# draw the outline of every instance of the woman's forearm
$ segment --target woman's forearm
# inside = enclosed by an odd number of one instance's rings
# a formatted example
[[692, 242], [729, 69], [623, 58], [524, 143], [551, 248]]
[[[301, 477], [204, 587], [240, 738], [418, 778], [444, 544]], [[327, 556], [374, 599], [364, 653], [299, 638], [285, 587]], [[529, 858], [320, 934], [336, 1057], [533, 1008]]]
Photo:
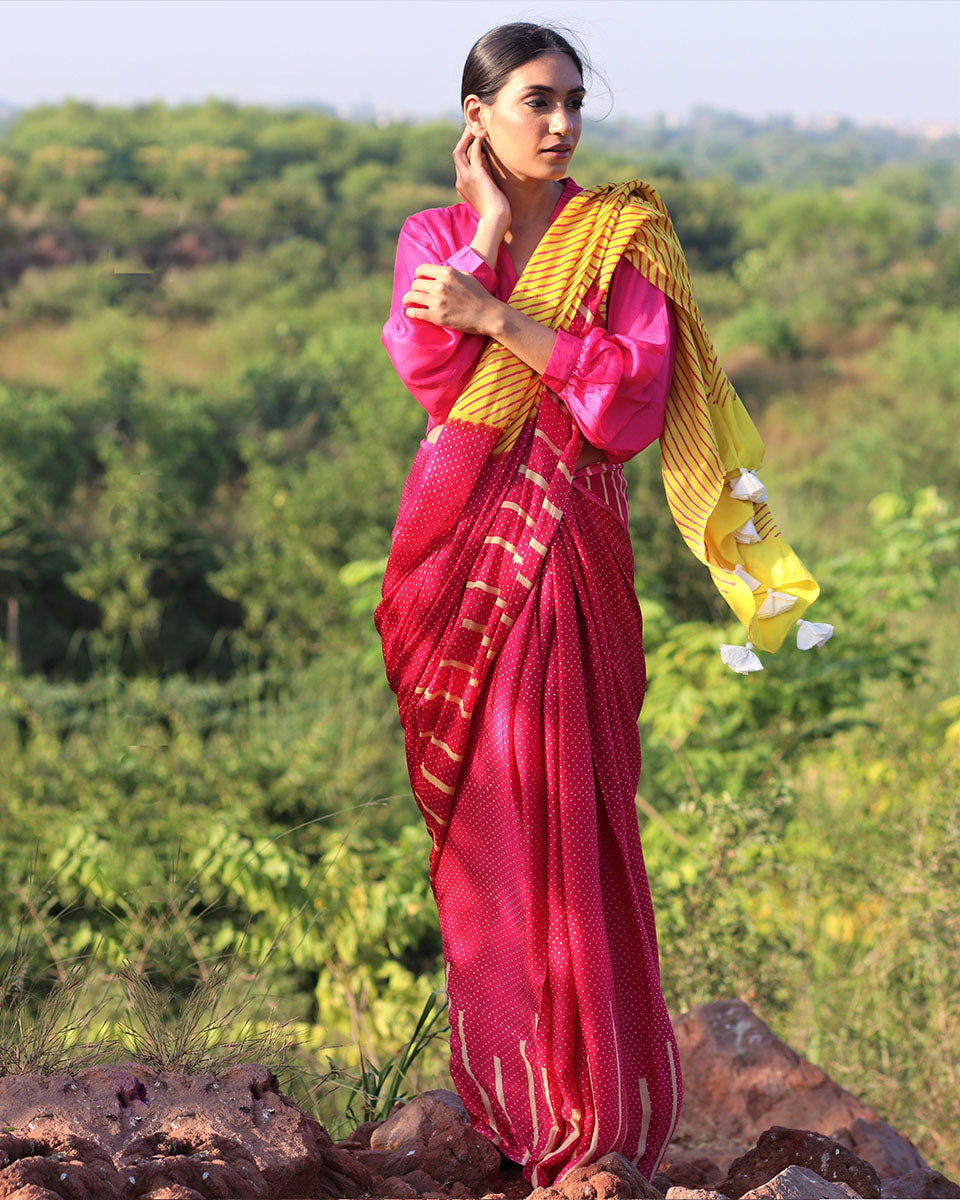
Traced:
[[493, 301], [491, 305], [491, 318], [486, 333], [509, 350], [539, 374], [544, 373], [553, 351], [557, 335], [555, 330], [530, 318], [503, 302]]

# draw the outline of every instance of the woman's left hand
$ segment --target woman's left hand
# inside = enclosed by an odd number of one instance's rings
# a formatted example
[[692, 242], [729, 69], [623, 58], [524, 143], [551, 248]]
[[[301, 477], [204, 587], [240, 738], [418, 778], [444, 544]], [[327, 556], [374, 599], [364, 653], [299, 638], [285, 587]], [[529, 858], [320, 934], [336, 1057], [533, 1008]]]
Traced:
[[418, 267], [410, 289], [401, 299], [406, 316], [462, 332], [489, 335], [492, 316], [501, 302], [492, 297], [473, 276], [445, 265], [422, 264]]

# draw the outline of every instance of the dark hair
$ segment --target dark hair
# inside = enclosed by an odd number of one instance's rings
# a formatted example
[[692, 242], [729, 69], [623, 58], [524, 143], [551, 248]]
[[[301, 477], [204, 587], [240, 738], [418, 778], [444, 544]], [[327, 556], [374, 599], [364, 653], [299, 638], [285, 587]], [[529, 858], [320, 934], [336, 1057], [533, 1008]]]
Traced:
[[551, 27], [525, 22], [516, 22], [499, 26], [484, 34], [472, 47], [465, 62], [462, 79], [461, 105], [468, 95], [475, 94], [483, 103], [491, 103], [512, 72], [517, 68], [545, 53], [559, 52], [568, 56], [577, 68], [583, 80], [584, 66], [581, 55], [561, 33]]

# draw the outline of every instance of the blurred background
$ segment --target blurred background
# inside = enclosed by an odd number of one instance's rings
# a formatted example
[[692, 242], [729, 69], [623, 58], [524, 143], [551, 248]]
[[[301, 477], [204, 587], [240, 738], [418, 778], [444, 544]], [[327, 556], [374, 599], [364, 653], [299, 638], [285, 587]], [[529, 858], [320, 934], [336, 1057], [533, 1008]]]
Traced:
[[[491, 25], [520, 18], [560, 23], [581, 37], [595, 63], [574, 175], [582, 185], [641, 176], [662, 191], [688, 256], [700, 309], [768, 449], [762, 475], [788, 538], [823, 586], [810, 617], [837, 625], [829, 645], [803, 655], [787, 644], [756, 677], [738, 678], [719, 663], [719, 643], [744, 639], [680, 540], [666, 506], [655, 446], [629, 463], [631, 518], [649, 669], [638, 814], [657, 915], [664, 989], [672, 1014], [704, 1001], [739, 995], [783, 1038], [911, 1137], [936, 1169], [960, 1173], [960, 999], [951, 973], [960, 959], [959, 643], [960, 109], [955, 63], [960, 6], [921, 0], [542, 4], [206, 2], [5, 0], [0, 6], [0, 870], [0, 1070], [56, 1066], [124, 1048], [176, 1069], [186, 1027], [196, 1065], [246, 1053], [280, 1027], [287, 1086], [337, 1133], [405, 1091], [445, 1083], [440, 937], [426, 873], [430, 844], [407, 786], [400, 731], [371, 620], [400, 491], [425, 420], [380, 348], [398, 227], [410, 212], [451, 203], [460, 73], [468, 46]], [[29, 1025], [46, 1031], [25, 1055]]]

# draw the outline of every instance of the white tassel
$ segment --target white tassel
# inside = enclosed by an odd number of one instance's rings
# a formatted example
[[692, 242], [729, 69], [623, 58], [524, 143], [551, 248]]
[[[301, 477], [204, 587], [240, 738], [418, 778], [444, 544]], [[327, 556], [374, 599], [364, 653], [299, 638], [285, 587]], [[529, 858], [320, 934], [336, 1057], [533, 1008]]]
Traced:
[[767, 492], [765, 487], [756, 475], [744, 468], [740, 468], [740, 474], [737, 479], [730, 481], [730, 493], [733, 498], [753, 502], [759, 502], [767, 500]]
[[761, 539], [755, 528], [753, 517], [751, 517], [738, 529], [734, 531], [734, 536], [736, 541], [743, 544], [752, 544], [759, 543]]
[[753, 643], [748, 641], [745, 646], [738, 646], [726, 644], [721, 645], [720, 652], [723, 663], [739, 674], [745, 674], [765, 669], [759, 658], [753, 651]]
[[796, 603], [796, 597], [770, 589], [757, 611], [757, 618], [769, 618], [778, 616], [790, 610]]
[[806, 650], [824, 645], [833, 636], [834, 626], [827, 623], [810, 622], [801, 618], [797, 620], [797, 645], [799, 650]]
[[751, 591], [756, 591], [761, 585], [761, 581], [752, 576], [741, 564], [737, 564], [733, 569], [734, 573], [749, 587]]

